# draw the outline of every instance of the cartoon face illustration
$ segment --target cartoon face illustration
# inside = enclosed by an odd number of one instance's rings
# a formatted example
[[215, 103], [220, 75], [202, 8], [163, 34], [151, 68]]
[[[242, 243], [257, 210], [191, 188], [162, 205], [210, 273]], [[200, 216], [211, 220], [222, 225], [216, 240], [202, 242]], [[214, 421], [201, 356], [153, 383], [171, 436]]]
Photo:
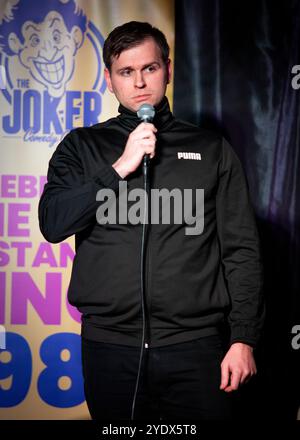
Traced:
[[18, 55], [19, 59], [23, 66], [29, 70], [33, 78], [47, 87], [49, 94], [54, 97], [60, 97], [64, 92], [68, 81], [71, 77], [74, 69], [75, 61], [75, 55], [78, 49], [82, 44], [84, 36], [82, 31], [79, 26], [74, 25], [69, 32], [63, 17], [58, 11], [50, 11], [41, 23], [37, 23], [29, 20], [24, 22], [21, 30], [24, 40], [23, 44], [13, 31], [8, 36], [8, 44], [11, 51]]

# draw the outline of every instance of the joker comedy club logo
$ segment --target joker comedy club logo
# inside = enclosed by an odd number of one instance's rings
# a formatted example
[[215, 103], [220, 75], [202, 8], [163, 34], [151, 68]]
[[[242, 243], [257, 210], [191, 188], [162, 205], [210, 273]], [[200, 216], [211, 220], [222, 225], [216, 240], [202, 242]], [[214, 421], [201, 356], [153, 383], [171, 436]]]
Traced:
[[79, 125], [89, 126], [98, 122], [102, 106], [102, 97], [106, 87], [101, 59], [102, 48], [104, 40], [99, 30], [88, 18], [75, 0], [50, 0], [46, 1], [26, 0], [0, 0], [0, 64], [5, 70], [5, 87], [0, 91], [4, 100], [1, 125], [4, 135], [12, 137], [23, 138], [25, 142], [43, 142], [52, 147], [69, 131]]

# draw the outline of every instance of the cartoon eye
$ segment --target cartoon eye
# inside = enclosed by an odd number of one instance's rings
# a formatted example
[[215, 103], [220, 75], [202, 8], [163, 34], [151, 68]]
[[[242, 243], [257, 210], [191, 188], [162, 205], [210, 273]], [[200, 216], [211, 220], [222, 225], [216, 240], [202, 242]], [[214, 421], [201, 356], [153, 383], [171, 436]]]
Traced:
[[31, 45], [32, 47], [36, 47], [40, 42], [40, 38], [37, 36], [39, 35], [33, 34], [30, 39], [31, 41]]
[[53, 33], [53, 38], [54, 42], [58, 44], [59, 42], [60, 44], [61, 39], [61, 35], [59, 31], [57, 30], [56, 29]]

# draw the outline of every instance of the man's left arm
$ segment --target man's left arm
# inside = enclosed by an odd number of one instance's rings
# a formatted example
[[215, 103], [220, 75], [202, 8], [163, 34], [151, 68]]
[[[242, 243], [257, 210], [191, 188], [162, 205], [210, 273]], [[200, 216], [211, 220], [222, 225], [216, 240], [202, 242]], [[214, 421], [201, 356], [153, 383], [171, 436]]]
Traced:
[[222, 153], [222, 158], [219, 169], [219, 183], [216, 203], [217, 215], [217, 224], [223, 270], [231, 300], [231, 310], [228, 318], [231, 330], [230, 347], [221, 364], [221, 383], [220, 388], [227, 392], [236, 390], [240, 384], [245, 383], [252, 375], [256, 374], [256, 367], [253, 352], [259, 338], [263, 323], [265, 311], [262, 293], [263, 277], [259, 238], [253, 209], [251, 204], [247, 180], [240, 161], [230, 145], [223, 138]]

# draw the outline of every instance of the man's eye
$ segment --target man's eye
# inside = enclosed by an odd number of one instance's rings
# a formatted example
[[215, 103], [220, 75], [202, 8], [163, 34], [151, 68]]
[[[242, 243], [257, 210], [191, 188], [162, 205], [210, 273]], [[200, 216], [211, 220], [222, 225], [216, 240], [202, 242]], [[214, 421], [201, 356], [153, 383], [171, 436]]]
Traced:
[[146, 69], [147, 72], [151, 72], [150, 73], [155, 71], [156, 69], [156, 67], [152, 65], [150, 67], [149, 65]]
[[129, 76], [131, 72], [131, 70], [127, 69], [125, 70], [124, 70], [120, 73], [124, 76]]
[[32, 35], [30, 39], [31, 43], [32, 48], [33, 47], [36, 47], [40, 42], [40, 38], [36, 35]]
[[54, 31], [53, 34], [53, 39], [55, 43], [60, 43], [61, 39], [61, 36], [59, 31]]

